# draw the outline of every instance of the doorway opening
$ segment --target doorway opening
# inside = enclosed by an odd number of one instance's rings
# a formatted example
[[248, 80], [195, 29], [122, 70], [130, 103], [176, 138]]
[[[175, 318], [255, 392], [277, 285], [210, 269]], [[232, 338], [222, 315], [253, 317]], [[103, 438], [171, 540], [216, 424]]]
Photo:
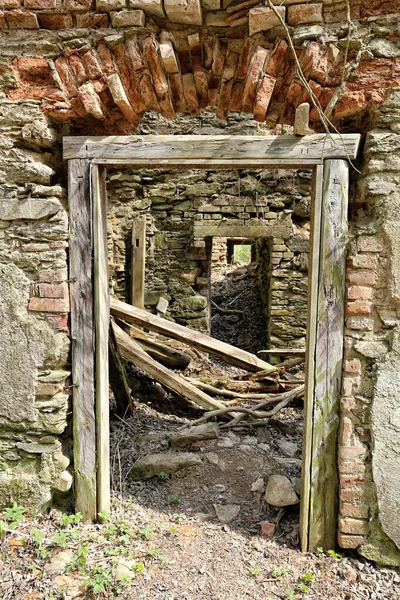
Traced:
[[[313, 170], [312, 235], [311, 267], [309, 282], [309, 302], [307, 341], [308, 362], [306, 371], [305, 420], [302, 479], [301, 516], [302, 549], [315, 547], [318, 542], [328, 547], [333, 547], [335, 503], [335, 443], [340, 379], [332, 378], [329, 373], [340, 373], [343, 341], [343, 293], [344, 245], [348, 182], [347, 159], [356, 156], [360, 136], [348, 136], [348, 144], [343, 148], [343, 137], [328, 139], [323, 135], [303, 138], [241, 138], [238, 145], [232, 137], [204, 138], [199, 145], [199, 136], [165, 137], [126, 138], [72, 140], [69, 148], [67, 139], [64, 156], [70, 160], [70, 183], [69, 190], [73, 223], [71, 243], [72, 306], [72, 326], [74, 341], [74, 380], [83, 382], [74, 389], [74, 415], [76, 434], [75, 468], [77, 472], [78, 496], [85, 490], [86, 496], [84, 506], [87, 511], [90, 499], [97, 500], [97, 510], [102, 510], [109, 499], [109, 476], [107, 344], [109, 324], [107, 270], [105, 171], [105, 164], [162, 167], [174, 165], [184, 166], [190, 153], [190, 166], [215, 165], [221, 168], [238, 166], [271, 168], [278, 164], [296, 168], [311, 166]], [[205, 229], [199, 221], [194, 222], [194, 247], [205, 248], [205, 237], [218, 235], [236, 238], [237, 233], [224, 233], [224, 227], [229, 224], [222, 219], [220, 225], [209, 223]], [[87, 270], [88, 260], [82, 244], [82, 233], [86, 243], [90, 236], [91, 205], [93, 205], [94, 279]], [[96, 400], [97, 425], [93, 431], [86, 419], [83, 423], [79, 415], [89, 410], [94, 396]], [[85, 336], [94, 320], [96, 333], [95, 372], [90, 363], [94, 356], [90, 351], [90, 339], [85, 345]], [[268, 226], [257, 220], [250, 237], [266, 237]], [[87, 299], [93, 282], [96, 311], [93, 315]], [[83, 449], [95, 447], [97, 437], [97, 466]], [[97, 487], [90, 486], [97, 471]], [[329, 269], [325, 270], [325, 257], [329, 255]], [[321, 379], [319, 368], [324, 368], [326, 376]], [[322, 345], [328, 350], [329, 361], [322, 349]], [[329, 279], [329, 299], [326, 293]], [[324, 447], [323, 458], [319, 450]]]

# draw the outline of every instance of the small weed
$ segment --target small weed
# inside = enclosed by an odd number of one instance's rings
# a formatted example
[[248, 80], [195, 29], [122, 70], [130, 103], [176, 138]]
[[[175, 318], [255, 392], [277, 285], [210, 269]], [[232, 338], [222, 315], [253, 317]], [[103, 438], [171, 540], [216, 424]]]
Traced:
[[160, 552], [160, 549], [156, 547], [150, 547], [152, 548], [148, 548], [147, 552], [149, 555], [154, 557], [155, 556]]
[[288, 598], [288, 600], [295, 600], [295, 594], [294, 590], [290, 589], [286, 589], [285, 592], [287, 594]]
[[23, 521], [25, 509], [21, 506], [20, 506], [15, 503], [12, 507], [6, 508], [4, 515], [4, 520], [9, 523], [9, 528], [13, 528], [19, 524]]
[[79, 512], [71, 515], [63, 514], [60, 520], [60, 525], [63, 527], [67, 527], [71, 525], [78, 525], [83, 519], [83, 515]]
[[311, 588], [306, 585], [307, 584], [301, 583], [298, 586], [299, 590], [305, 593], [309, 593], [311, 592]]
[[91, 587], [94, 594], [107, 591], [111, 588], [113, 583], [113, 579], [111, 570], [103, 567], [97, 564], [91, 571], [89, 575], [85, 581], [85, 584]]
[[283, 579], [281, 578], [287, 574], [288, 574], [289, 570], [285, 568], [281, 567], [276, 567], [270, 572], [271, 577], [275, 577], [278, 579]]
[[170, 477], [170, 475], [168, 473], [164, 472], [160, 472], [158, 475], [159, 478], [164, 480], [168, 480]]
[[256, 576], [260, 574], [261, 573], [261, 569], [259, 568], [254, 568], [250, 569], [250, 571], [251, 575]]
[[338, 553], [331, 549], [332, 550], [328, 550], [327, 553], [329, 556], [335, 559], [340, 559], [341, 557], [342, 556]]
[[45, 538], [45, 534], [40, 530], [36, 528], [34, 530], [33, 528], [31, 535], [32, 535], [32, 539], [35, 545], [37, 546], [36, 551], [36, 555], [41, 558], [46, 558], [49, 556], [49, 552], [45, 546], [44, 547]]
[[62, 532], [56, 532], [53, 537], [52, 540], [52, 544], [53, 544], [60, 547], [65, 547], [68, 545], [70, 537], [69, 533], [61, 531]]
[[303, 582], [313, 584], [316, 578], [314, 574], [310, 571], [306, 571], [303, 576], [303, 578], [302, 576]]
[[179, 504], [181, 499], [182, 498], [178, 495], [169, 495], [168, 498], [168, 504]]
[[154, 531], [152, 527], [151, 526], [147, 526], [143, 528], [142, 528], [137, 531], [137, 533], [145, 539], [148, 540], [154, 535]]
[[99, 511], [98, 516], [100, 523], [103, 523], [109, 521], [110, 517], [110, 514], [105, 510], [104, 510], [100, 512]]
[[77, 570], [82, 572], [88, 560], [89, 544], [87, 543], [82, 546], [78, 547], [76, 555], [72, 559], [66, 566], [66, 571], [69, 572]]
[[184, 522], [187, 518], [186, 514], [182, 513], [175, 513], [173, 516], [174, 520], [180, 523]]

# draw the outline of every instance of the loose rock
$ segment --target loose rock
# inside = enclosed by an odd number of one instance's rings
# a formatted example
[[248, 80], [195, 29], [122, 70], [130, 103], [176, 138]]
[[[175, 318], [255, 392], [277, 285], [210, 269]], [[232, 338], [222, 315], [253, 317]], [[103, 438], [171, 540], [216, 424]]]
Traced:
[[220, 522], [224, 523], [228, 523], [234, 520], [238, 515], [240, 511], [240, 505], [234, 505], [229, 504], [225, 505], [214, 505], [215, 510], [218, 518]]
[[215, 439], [219, 437], [220, 430], [218, 423], [207, 423], [185, 429], [185, 430], [172, 433], [169, 437], [170, 443], [172, 448], [183, 448], [197, 441]]
[[283, 507], [297, 504], [299, 500], [290, 481], [287, 477], [280, 475], [272, 475], [268, 480], [265, 496], [266, 502], [272, 506]]
[[135, 480], [141, 480], [150, 478], [163, 473], [171, 474], [177, 471], [194, 465], [201, 464], [201, 459], [196, 453], [181, 453], [165, 452], [167, 453], [151, 454], [140, 458], [132, 467], [129, 473], [130, 477]]

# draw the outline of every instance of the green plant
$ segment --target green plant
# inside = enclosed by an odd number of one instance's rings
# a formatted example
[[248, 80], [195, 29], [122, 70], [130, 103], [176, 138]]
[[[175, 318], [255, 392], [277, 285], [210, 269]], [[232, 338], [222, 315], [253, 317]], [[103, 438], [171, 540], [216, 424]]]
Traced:
[[311, 588], [306, 585], [307, 584], [301, 583], [298, 586], [299, 590], [305, 593], [309, 593], [311, 592]]
[[281, 578], [289, 572], [289, 570], [288, 569], [281, 567], [276, 567], [272, 569], [271, 574], [270, 572], [271, 577], [275, 577], [278, 579], [283, 579]]
[[302, 578], [305, 583], [309, 583], [312, 584], [315, 580], [316, 578], [314, 574], [310, 571], [306, 571], [302, 577]]
[[36, 555], [41, 558], [46, 558], [49, 556], [49, 552], [45, 546], [44, 545], [45, 539], [45, 534], [40, 530], [36, 528], [34, 529], [33, 529], [31, 533], [32, 539], [34, 543], [37, 547], [36, 550]]
[[169, 495], [168, 498], [168, 504], [178, 504], [180, 503], [181, 497], [178, 495]]
[[25, 509], [21, 506], [14, 503], [12, 507], [5, 508], [4, 516], [4, 520], [9, 523], [9, 528], [13, 528], [17, 525], [23, 521]]
[[154, 531], [152, 527], [151, 526], [147, 526], [143, 528], [140, 528], [137, 533], [145, 539], [148, 540], [154, 535]]
[[173, 516], [174, 520], [175, 520], [179, 523], [181, 523], [187, 519], [186, 514], [182, 513], [175, 513]]
[[110, 518], [110, 514], [105, 510], [102, 511], [98, 513], [98, 518], [100, 523], [103, 523], [109, 520]]
[[82, 571], [87, 563], [89, 550], [89, 544], [87, 543], [77, 548], [76, 554], [66, 566], [66, 571], [69, 572], [77, 570]]
[[100, 565], [96, 565], [90, 572], [85, 580], [85, 584], [91, 587], [94, 594], [97, 594], [101, 592], [105, 592], [110, 590], [113, 583], [113, 579], [111, 570], [104, 567]]
[[52, 544], [61, 547], [65, 547], [68, 545], [70, 537], [69, 533], [61, 531], [62, 532], [56, 532], [53, 536], [52, 540]]
[[168, 480], [170, 477], [170, 475], [168, 473], [164, 472], [160, 472], [158, 475], [159, 478], [164, 480]]
[[290, 589], [286, 589], [285, 592], [287, 594], [288, 598], [288, 600], [295, 600], [295, 594], [294, 590]]
[[332, 550], [328, 550], [327, 553], [329, 556], [335, 559], [340, 559], [341, 557], [342, 556], [338, 553], [331, 549]]
[[78, 525], [83, 519], [83, 515], [79, 512], [71, 515], [63, 514], [60, 520], [60, 525], [63, 527], [67, 527], [74, 524]]
[[250, 568], [250, 573], [254, 576], [256, 576], [260, 574], [261, 573], [261, 569], [259, 568], [252, 568], [251, 570]]

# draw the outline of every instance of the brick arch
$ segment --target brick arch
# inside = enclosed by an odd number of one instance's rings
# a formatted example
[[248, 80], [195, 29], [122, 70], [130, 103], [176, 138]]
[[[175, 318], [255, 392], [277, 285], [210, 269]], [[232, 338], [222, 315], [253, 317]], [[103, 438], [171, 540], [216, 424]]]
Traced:
[[[310, 101], [309, 95], [298, 78], [292, 54], [286, 41], [280, 37], [257, 46], [250, 37], [232, 42], [214, 35], [193, 33], [176, 41], [171, 32], [164, 30], [157, 34], [108, 36], [87, 49], [83, 50], [71, 49], [52, 60], [41, 57], [17, 57], [10, 63], [16, 85], [5, 90], [8, 100], [39, 99], [43, 113], [60, 123], [73, 123], [76, 129], [93, 135], [134, 133], [146, 111], [153, 110], [172, 120], [177, 113], [200, 114], [201, 108], [213, 108], [220, 119], [226, 119], [230, 111], [252, 114], [257, 121], [273, 126], [277, 123], [293, 124], [296, 107], [301, 103]], [[330, 44], [325, 45], [312, 41], [296, 50], [302, 70], [324, 110], [340, 82], [343, 59], [341, 52]], [[384, 101], [386, 89], [365, 90], [361, 74], [356, 83], [348, 83], [345, 94], [336, 107], [333, 119], [337, 120], [365, 112], [370, 106]], [[311, 108], [311, 127], [318, 131], [320, 125], [317, 110]]]

